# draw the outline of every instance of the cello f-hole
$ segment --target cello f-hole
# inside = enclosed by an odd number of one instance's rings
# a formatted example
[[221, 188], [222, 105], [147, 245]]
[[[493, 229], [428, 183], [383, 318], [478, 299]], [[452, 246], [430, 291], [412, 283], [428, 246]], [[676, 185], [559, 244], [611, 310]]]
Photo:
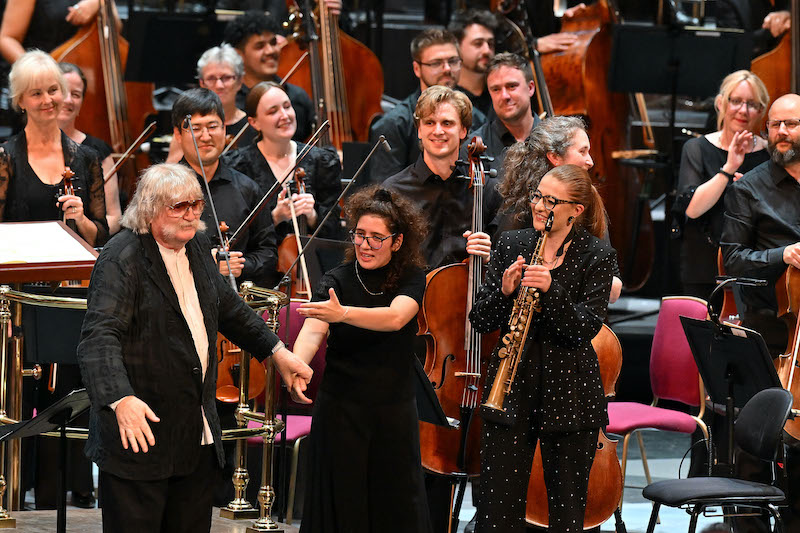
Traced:
[[441, 375], [438, 384], [435, 382], [431, 382], [434, 390], [441, 388], [444, 384], [446, 374], [447, 370], [447, 365], [448, 361], [455, 361], [455, 356], [452, 354], [448, 354], [443, 360]]

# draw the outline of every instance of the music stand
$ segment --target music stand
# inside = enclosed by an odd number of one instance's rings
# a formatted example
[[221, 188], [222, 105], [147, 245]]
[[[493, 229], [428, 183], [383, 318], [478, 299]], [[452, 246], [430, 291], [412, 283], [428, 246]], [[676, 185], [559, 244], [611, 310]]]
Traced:
[[0, 426], [0, 443], [9, 440], [35, 436], [60, 429], [60, 456], [59, 497], [57, 505], [57, 533], [66, 533], [66, 494], [67, 490], [66, 479], [67, 442], [66, 429], [68, 423], [88, 409], [90, 405], [88, 394], [85, 389], [73, 391], [39, 413], [32, 419], [8, 425]]
[[733, 463], [733, 423], [735, 408], [741, 408], [754, 395], [763, 389], [782, 386], [763, 337], [756, 331], [738, 326], [727, 324], [719, 324], [709, 320], [700, 320], [681, 316], [680, 319], [690, 347], [707, 392], [714, 403], [725, 405], [728, 450], [727, 457], [727, 464], [730, 468]]

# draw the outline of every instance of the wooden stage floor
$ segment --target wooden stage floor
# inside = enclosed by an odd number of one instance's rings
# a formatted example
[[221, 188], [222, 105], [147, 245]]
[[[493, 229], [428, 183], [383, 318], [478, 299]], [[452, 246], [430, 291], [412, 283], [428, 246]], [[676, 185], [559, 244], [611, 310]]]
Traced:
[[[53, 533], [56, 529], [56, 511], [14, 511], [11, 516], [16, 519], [16, 531], [22, 531], [26, 533]], [[67, 513], [67, 531], [77, 533], [102, 533], [101, 518], [101, 511], [97, 509], [81, 509], [69, 507]], [[247, 527], [252, 524], [252, 520], [233, 521], [219, 517], [219, 508], [214, 508], [211, 533], [244, 533]], [[280, 524], [284, 533], [298, 533], [300, 527], [296, 527]]]

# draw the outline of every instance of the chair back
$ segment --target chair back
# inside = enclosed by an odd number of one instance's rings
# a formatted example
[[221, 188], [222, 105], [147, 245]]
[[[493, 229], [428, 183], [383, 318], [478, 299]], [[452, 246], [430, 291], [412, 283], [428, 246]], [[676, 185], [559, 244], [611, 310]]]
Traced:
[[654, 333], [650, 364], [650, 378], [653, 394], [659, 398], [678, 402], [695, 407], [701, 404], [698, 370], [680, 321], [680, 316], [702, 319], [707, 318], [707, 305], [703, 299], [685, 296], [663, 297]]
[[780, 444], [784, 425], [791, 410], [793, 399], [791, 393], [781, 387], [775, 387], [760, 391], [751, 398], [742, 408], [735, 423], [734, 438], [739, 447], [748, 453], [765, 461], [773, 461], [777, 458], [778, 446]]

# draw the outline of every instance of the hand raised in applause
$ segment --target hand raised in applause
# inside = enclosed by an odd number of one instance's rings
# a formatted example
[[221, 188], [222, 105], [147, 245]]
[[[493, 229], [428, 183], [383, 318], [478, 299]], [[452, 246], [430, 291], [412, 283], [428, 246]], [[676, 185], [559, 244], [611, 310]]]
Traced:
[[746, 154], [752, 150], [754, 141], [753, 133], [746, 130], [735, 133], [727, 149], [728, 153], [727, 160], [724, 166], [724, 170], [733, 174], [743, 164]]
[[525, 266], [525, 260], [520, 254], [515, 261], [504, 272], [502, 278], [502, 292], [507, 297], [511, 295], [516, 290], [520, 283]]
[[313, 401], [306, 397], [304, 393], [307, 389], [308, 384], [312, 381], [313, 370], [297, 356], [286, 348], [282, 348], [272, 355], [272, 360], [282, 379], [286, 385], [294, 401], [301, 403], [309, 404]]
[[146, 403], [133, 395], [124, 397], [114, 409], [117, 420], [123, 448], [127, 450], [130, 445], [134, 453], [138, 453], [141, 449], [142, 453], [146, 453], [149, 449], [148, 445], [155, 446], [155, 439], [147, 420], [154, 422], [160, 422], [159, 418]]

